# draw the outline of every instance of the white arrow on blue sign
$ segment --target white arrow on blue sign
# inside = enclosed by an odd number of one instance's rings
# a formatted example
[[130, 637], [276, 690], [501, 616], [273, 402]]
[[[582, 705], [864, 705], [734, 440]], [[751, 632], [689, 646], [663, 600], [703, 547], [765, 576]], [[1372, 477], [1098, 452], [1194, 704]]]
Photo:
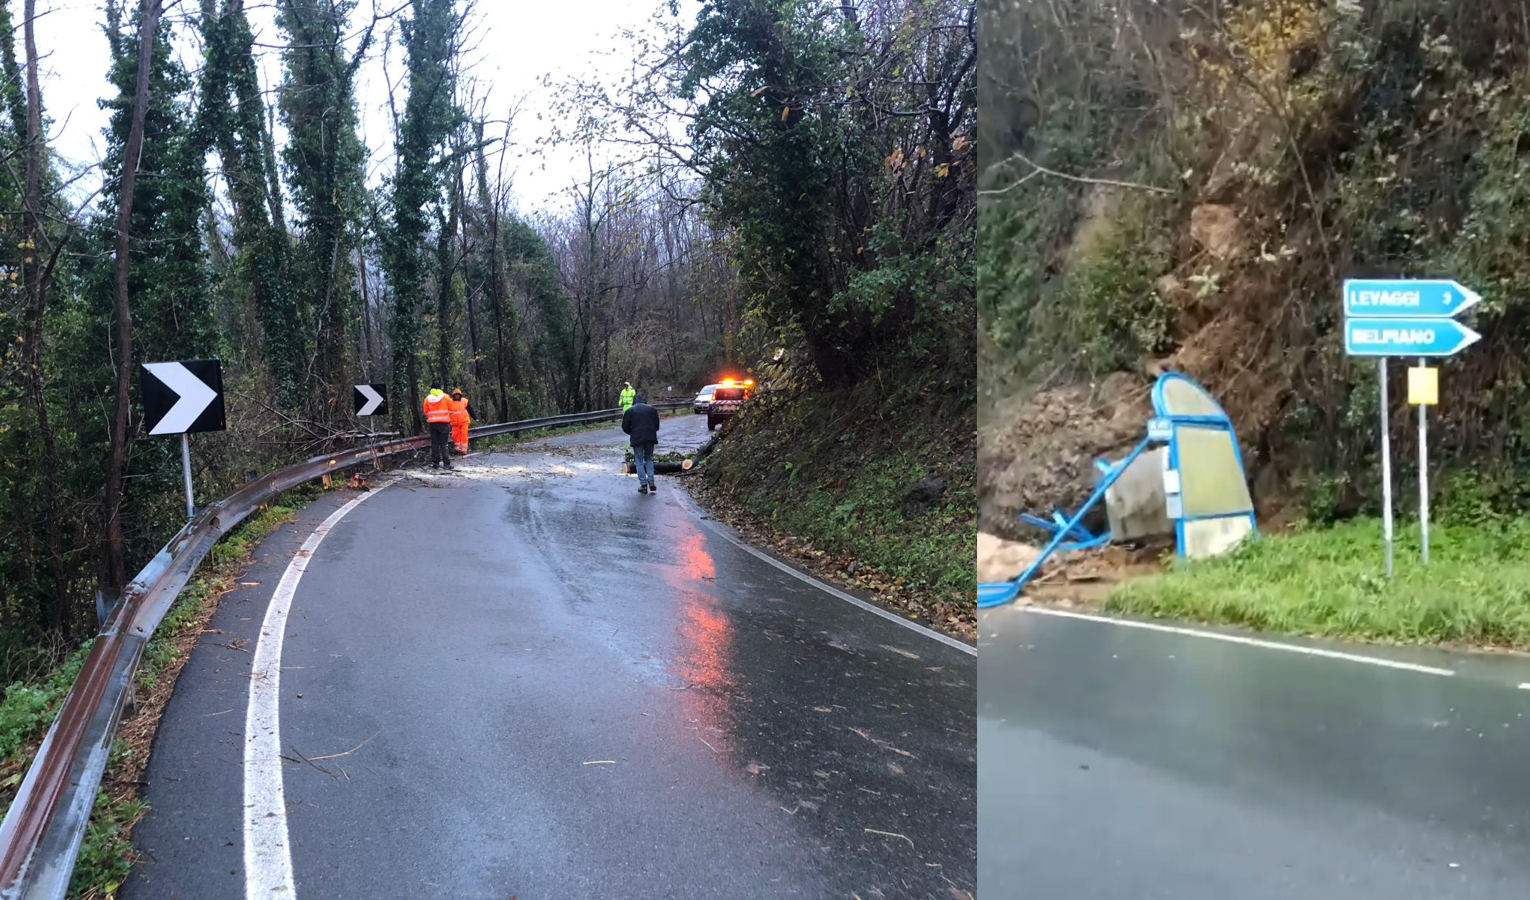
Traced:
[[1350, 279], [1343, 283], [1344, 312], [1346, 316], [1385, 317], [1434, 317], [1447, 318], [1456, 316], [1482, 301], [1480, 295], [1456, 282], [1448, 279], [1391, 280]]
[[1480, 335], [1454, 319], [1440, 318], [1354, 317], [1345, 320], [1345, 345], [1347, 354], [1355, 356], [1377, 356], [1450, 357], [1480, 339]]

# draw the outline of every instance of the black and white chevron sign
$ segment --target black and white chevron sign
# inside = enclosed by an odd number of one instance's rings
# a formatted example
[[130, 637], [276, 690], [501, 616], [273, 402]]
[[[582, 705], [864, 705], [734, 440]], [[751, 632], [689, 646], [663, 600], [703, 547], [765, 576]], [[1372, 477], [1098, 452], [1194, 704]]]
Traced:
[[148, 435], [171, 435], [226, 430], [226, 422], [220, 362], [216, 359], [147, 363], [141, 365], [140, 391], [142, 396], [144, 421]]
[[383, 384], [359, 384], [353, 386], [354, 415], [359, 416], [385, 415], [388, 413], [387, 398], [387, 386]]

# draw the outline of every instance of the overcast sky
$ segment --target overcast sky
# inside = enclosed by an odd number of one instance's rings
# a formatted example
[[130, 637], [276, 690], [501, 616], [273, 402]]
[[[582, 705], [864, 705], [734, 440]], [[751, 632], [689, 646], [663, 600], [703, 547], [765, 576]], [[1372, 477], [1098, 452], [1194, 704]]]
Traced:
[[[524, 97], [506, 173], [513, 172], [518, 205], [528, 213], [559, 202], [555, 196], [584, 170], [584, 158], [570, 147], [542, 153], [536, 145], [551, 123], [535, 115], [549, 105], [548, 91], [541, 86], [542, 76], [551, 74], [555, 83], [566, 77], [616, 72], [630, 65], [630, 54], [617, 34], [623, 27], [642, 28], [652, 16], [658, 0], [479, 0], [469, 25], [474, 49], [470, 73], [488, 94], [488, 117], [502, 119], [518, 98]], [[42, 60], [44, 108], [51, 119], [50, 144], [69, 163], [84, 165], [100, 160], [107, 117], [97, 102], [111, 90], [106, 79], [108, 49], [102, 30], [101, 0], [39, 0], [38, 41]], [[363, 135], [374, 155], [370, 181], [391, 172], [391, 129], [381, 57], [376, 51], [360, 73], [358, 95]], [[248, 7], [268, 91], [280, 81], [279, 50], [259, 48], [258, 44], [280, 44], [270, 0], [250, 0]], [[373, 0], [362, 0], [353, 18], [357, 29], [370, 20]], [[402, 54], [396, 47], [391, 53], [389, 70], [396, 81], [402, 74]], [[170, 15], [196, 8], [195, 0], [178, 0]], [[681, 3], [682, 15], [693, 17], [696, 3]], [[101, 181], [93, 175], [81, 181], [92, 191]], [[402, 0], [378, 0], [380, 9], [396, 7]], [[200, 59], [188, 56], [187, 65], [200, 66]], [[20, 26], [19, 3], [12, 12]]]

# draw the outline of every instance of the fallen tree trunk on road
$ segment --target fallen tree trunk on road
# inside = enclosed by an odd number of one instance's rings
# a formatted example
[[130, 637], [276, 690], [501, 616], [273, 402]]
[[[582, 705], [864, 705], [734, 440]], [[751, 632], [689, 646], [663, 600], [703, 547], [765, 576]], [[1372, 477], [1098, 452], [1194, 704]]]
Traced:
[[[691, 466], [691, 460], [686, 460], [682, 462], [664, 461], [654, 461], [654, 474], [679, 474], [689, 470]], [[635, 464], [627, 461], [624, 465], [624, 473], [629, 474], [636, 474]]]

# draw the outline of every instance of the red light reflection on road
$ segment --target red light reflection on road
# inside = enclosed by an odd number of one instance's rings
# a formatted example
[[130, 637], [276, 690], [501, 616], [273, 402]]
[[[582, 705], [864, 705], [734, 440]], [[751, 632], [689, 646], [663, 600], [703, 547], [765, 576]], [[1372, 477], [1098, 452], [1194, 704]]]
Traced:
[[697, 734], [719, 753], [729, 752], [733, 748], [732, 727], [736, 717], [731, 705], [736, 684], [736, 675], [731, 668], [732, 624], [714, 594], [716, 571], [714, 560], [706, 550], [704, 534], [693, 528], [678, 543], [679, 565], [665, 568], [665, 579], [678, 593], [678, 624], [676, 630], [680, 640], [672, 665], [673, 673], [686, 688], [679, 693], [686, 718]]
[[715, 564], [710, 554], [706, 551], [704, 535], [698, 530], [693, 530], [680, 544], [686, 574], [694, 581], [715, 582]]

